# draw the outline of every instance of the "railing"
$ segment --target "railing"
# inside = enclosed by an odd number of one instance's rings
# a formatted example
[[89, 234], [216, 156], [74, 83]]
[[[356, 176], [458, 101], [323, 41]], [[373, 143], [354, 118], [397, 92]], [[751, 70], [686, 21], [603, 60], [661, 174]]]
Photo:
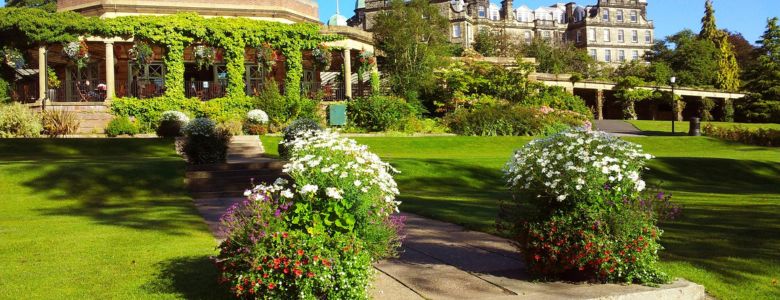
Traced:
[[39, 97], [39, 86], [37, 82], [31, 82], [27, 83], [16, 83], [11, 91], [11, 100], [22, 103], [32, 103], [37, 101]]
[[134, 81], [136, 82], [131, 82], [130, 87], [127, 91], [120, 91], [119, 95], [120, 94], [124, 94], [129, 97], [133, 97], [141, 99], [147, 99], [161, 96], [164, 94], [165, 90], [164, 84], [162, 82], [140, 81]]
[[198, 98], [204, 101], [207, 101], [212, 99], [224, 97], [226, 94], [226, 81], [189, 81], [185, 83], [185, 96], [189, 98]]
[[60, 93], [54, 97], [52, 97], [54, 102], [104, 102], [107, 95], [107, 85], [103, 82], [85, 80], [83, 81], [73, 81], [67, 84], [70, 93], [68, 97], [61, 97], [64, 95], [59, 95]]

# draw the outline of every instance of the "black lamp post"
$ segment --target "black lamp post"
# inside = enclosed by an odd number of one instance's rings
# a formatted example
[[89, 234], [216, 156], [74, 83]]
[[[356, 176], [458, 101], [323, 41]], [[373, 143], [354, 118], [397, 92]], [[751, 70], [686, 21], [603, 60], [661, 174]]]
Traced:
[[672, 108], [673, 112], [672, 121], [672, 133], [675, 134], [675, 123], [677, 115], [677, 105], [676, 101], [675, 92], [676, 76], [675, 78], [674, 76], [670, 78], [670, 82], [672, 93]]

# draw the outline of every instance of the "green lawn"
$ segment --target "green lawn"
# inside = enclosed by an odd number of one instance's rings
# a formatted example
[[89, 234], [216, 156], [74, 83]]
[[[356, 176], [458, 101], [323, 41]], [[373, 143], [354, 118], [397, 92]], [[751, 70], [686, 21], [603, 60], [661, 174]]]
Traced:
[[[677, 221], [661, 225], [666, 231], [662, 242], [667, 249], [662, 255], [664, 268], [673, 275], [705, 285], [709, 293], [721, 299], [780, 299], [780, 286], [772, 281], [780, 278], [780, 149], [775, 149], [741, 145], [704, 137], [647, 137], [629, 139], [643, 145], [647, 151], [657, 156], [647, 177], [654, 183], [663, 182], [663, 189], [673, 192], [676, 201], [684, 205], [684, 216]], [[396, 177], [402, 193], [402, 210], [456, 223], [478, 230], [493, 232], [497, 200], [509, 197], [502, 179], [501, 168], [514, 150], [527, 142], [529, 138], [436, 137], [424, 138], [378, 138], [356, 138], [402, 171]], [[280, 138], [263, 138], [266, 149], [273, 153]]]
[[[667, 135], [671, 135], [672, 131], [672, 125], [671, 121], [632, 120], [627, 121], [639, 129], [653, 135], [658, 135], [662, 136]], [[739, 123], [717, 122], [703, 122], [702, 127], [706, 124], [712, 124], [719, 127], [732, 127], [739, 126], [752, 129], [757, 128], [771, 129], [780, 130], [780, 124], [772, 123]], [[677, 135], [687, 135], [689, 128], [689, 124], [688, 120], [683, 122], [676, 122], [675, 127]]]
[[171, 141], [136, 139], [42, 139], [38, 140], [0, 140], [0, 268], [0, 299], [36, 299], [40, 298], [75, 299], [216, 298], [220, 290], [216, 285], [216, 271], [207, 258], [215, 253], [216, 243], [194, 207], [183, 186], [184, 164], [174, 151]]

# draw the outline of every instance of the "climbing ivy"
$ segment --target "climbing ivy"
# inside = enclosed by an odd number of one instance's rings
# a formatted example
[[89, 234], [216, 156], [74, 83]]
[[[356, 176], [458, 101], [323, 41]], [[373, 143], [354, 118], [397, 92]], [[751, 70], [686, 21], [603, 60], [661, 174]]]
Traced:
[[224, 49], [228, 75], [227, 93], [230, 97], [244, 95], [245, 49], [249, 47], [257, 47], [264, 43], [268, 43], [283, 54], [286, 60], [287, 73], [285, 82], [288, 97], [294, 100], [300, 97], [300, 84], [302, 73], [302, 51], [315, 48], [324, 42], [339, 40], [340, 36], [320, 34], [318, 25], [305, 23], [289, 24], [240, 18], [205, 18], [193, 13], [182, 13], [164, 16], [126, 16], [108, 19], [85, 17], [72, 12], [50, 13], [39, 9], [21, 8], [0, 8], [0, 46], [11, 45], [23, 45], [27, 47], [35, 45], [76, 41], [83, 36], [94, 36], [131, 38], [140, 39], [162, 47], [166, 50], [163, 60], [166, 66], [166, 97], [184, 97], [184, 49], [194, 43], [204, 43]]

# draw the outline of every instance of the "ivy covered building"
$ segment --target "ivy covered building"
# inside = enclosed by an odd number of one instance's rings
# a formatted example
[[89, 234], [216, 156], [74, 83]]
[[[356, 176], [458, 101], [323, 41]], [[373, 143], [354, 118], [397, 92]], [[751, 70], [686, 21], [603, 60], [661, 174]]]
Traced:
[[[550, 6], [533, 9], [525, 5], [515, 6], [515, 0], [502, 0], [499, 5], [488, 0], [431, 0], [430, 2], [438, 7], [441, 14], [447, 17], [451, 23], [450, 34], [450, 41], [460, 45], [464, 48], [470, 48], [478, 32], [482, 30], [505, 33], [518, 44], [531, 42], [533, 38], [538, 37], [554, 42], [570, 42], [581, 48], [586, 49], [590, 55], [600, 62], [619, 63], [640, 58], [652, 47], [654, 39], [654, 25], [647, 15], [648, 0], [598, 0], [595, 5], [581, 6], [573, 2], [565, 3], [557, 3]], [[349, 20], [349, 25], [370, 31], [374, 25], [374, 18], [384, 10], [388, 9], [390, 1], [382, 0], [356, 0], [355, 16]]]
[[[149, 99], [158, 97], [197, 98], [206, 101], [219, 98], [258, 95], [271, 79], [277, 83], [282, 93], [288, 97], [312, 96], [316, 93], [327, 99], [343, 99], [351, 97], [353, 85], [359, 89], [355, 94], [364, 93], [363, 83], [353, 84], [350, 80], [354, 76], [341, 76], [342, 69], [357, 72], [361, 57], [373, 52], [370, 34], [349, 27], [323, 26], [319, 23], [318, 2], [310, 0], [280, 0], [222, 1], [217, 5], [207, 1], [158, 0], [153, 1], [119, 0], [58, 0], [58, 13], [48, 13], [34, 9], [0, 8], [0, 47], [20, 50], [26, 63], [17, 67], [11, 98], [35, 107], [46, 106], [72, 110], [103, 112], [113, 98], [127, 97]], [[92, 127], [82, 125], [83, 131]]]

